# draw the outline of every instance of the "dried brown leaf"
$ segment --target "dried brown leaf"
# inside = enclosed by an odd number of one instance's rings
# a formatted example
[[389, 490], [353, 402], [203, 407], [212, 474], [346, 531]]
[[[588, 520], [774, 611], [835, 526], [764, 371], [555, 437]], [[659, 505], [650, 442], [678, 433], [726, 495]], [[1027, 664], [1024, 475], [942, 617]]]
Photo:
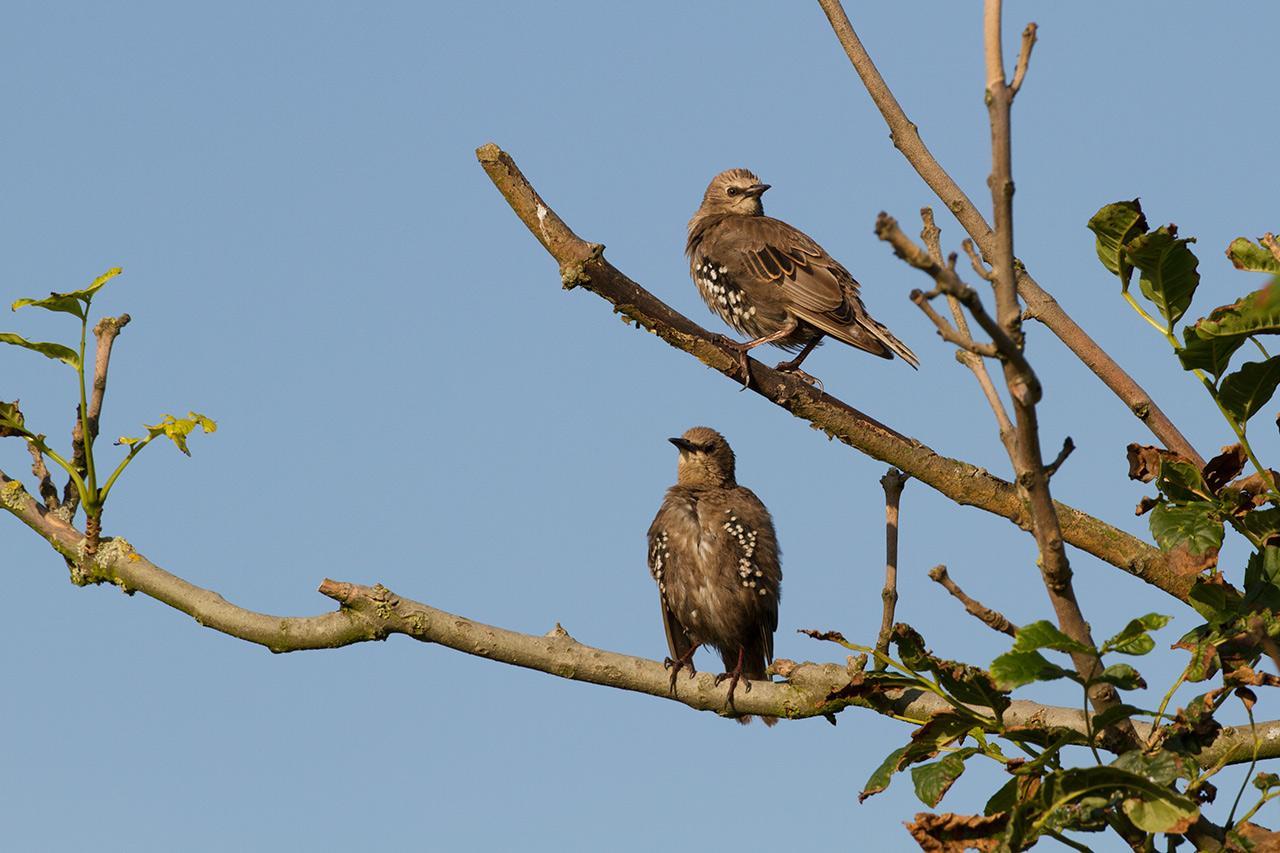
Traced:
[[998, 835], [1004, 831], [1008, 821], [1008, 815], [1004, 813], [989, 816], [973, 815], [918, 813], [913, 822], [906, 824], [908, 831], [923, 850], [929, 853], [961, 853], [966, 850], [995, 851], [999, 845]]
[[1206, 483], [1215, 495], [1240, 474], [1247, 460], [1247, 456], [1241, 444], [1235, 444], [1221, 448], [1222, 452], [1209, 461], [1203, 468], [1202, 473]]
[[1161, 460], [1189, 462], [1185, 457], [1163, 448], [1149, 445], [1140, 445], [1136, 443], [1130, 443], [1127, 447], [1127, 455], [1130, 479], [1138, 480], [1145, 483], [1150, 482], [1159, 474]]
[[1142, 516], [1156, 507], [1160, 503], [1157, 499], [1147, 496], [1142, 498], [1135, 509], [1135, 516]]
[[1216, 566], [1218, 562], [1219, 549], [1215, 547], [1207, 548], [1204, 552], [1197, 554], [1191, 553], [1188, 547], [1184, 544], [1176, 547], [1167, 552], [1168, 564], [1173, 571], [1183, 576], [1195, 575]]

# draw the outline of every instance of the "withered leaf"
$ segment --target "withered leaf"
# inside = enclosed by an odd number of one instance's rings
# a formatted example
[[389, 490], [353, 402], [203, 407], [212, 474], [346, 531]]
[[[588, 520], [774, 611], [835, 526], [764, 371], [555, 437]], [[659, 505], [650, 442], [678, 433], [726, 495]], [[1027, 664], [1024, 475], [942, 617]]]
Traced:
[[1172, 451], [1155, 446], [1130, 443], [1127, 447], [1127, 456], [1129, 467], [1128, 477], [1145, 483], [1153, 481], [1159, 472], [1161, 460], [1188, 462], [1186, 458]]
[[1206, 483], [1215, 495], [1241, 473], [1247, 460], [1247, 456], [1241, 444], [1235, 444], [1221, 448], [1222, 452], [1209, 461], [1203, 468], [1202, 473]]
[[989, 816], [971, 815], [917, 813], [914, 821], [906, 824], [908, 831], [923, 850], [929, 853], [961, 853], [966, 850], [993, 851], [999, 847], [998, 835], [1003, 832], [1008, 822], [1008, 815], [1004, 813]]

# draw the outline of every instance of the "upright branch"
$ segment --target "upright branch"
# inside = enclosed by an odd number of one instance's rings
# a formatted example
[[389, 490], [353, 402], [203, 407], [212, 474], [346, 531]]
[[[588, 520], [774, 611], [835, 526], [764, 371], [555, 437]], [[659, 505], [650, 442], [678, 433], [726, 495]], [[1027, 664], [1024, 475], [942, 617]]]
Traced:
[[[1035, 398], [1015, 393], [1017, 389], [1035, 381], [1025, 360], [1003, 359], [1003, 370], [1013, 401], [1015, 432], [1013, 463], [1018, 486], [1024, 491], [1033, 520], [1032, 531], [1037, 543], [1041, 573], [1062, 633], [1089, 649], [1096, 649], [1089, 625], [1082, 613], [1072, 584], [1072, 572], [1063, 541], [1060, 522], [1051, 497], [1049, 479], [1040, 444]], [[987, 80], [986, 98], [991, 132], [992, 168], [988, 181], [991, 192], [995, 229], [983, 251], [991, 268], [999, 323], [1008, 338], [1022, 348], [1021, 315], [1014, 258], [1012, 149], [1011, 142], [1011, 109], [1015, 92], [1006, 82], [1001, 41], [1001, 20], [1002, 0], [984, 0], [984, 33]], [[1096, 678], [1103, 668], [1096, 652], [1072, 651], [1071, 657], [1078, 674], [1088, 682]], [[1089, 691], [1090, 699], [1098, 713], [1119, 704], [1119, 698], [1113, 686], [1096, 683]], [[1029, 44], [1023, 54], [1029, 57]]]
[[[121, 331], [131, 320], [130, 315], [124, 314], [119, 317], [104, 317], [94, 326], [95, 346], [94, 370], [91, 395], [87, 405], [87, 414], [78, 410], [72, 432], [73, 446], [72, 466], [84, 476], [87, 458], [86, 452], [85, 424], [89, 432], [88, 443], [92, 443], [98, 435], [100, 417], [106, 388], [109, 363], [114, 341]], [[62, 504], [67, 507], [68, 517], [73, 517], [79, 502], [79, 493], [73, 482], [69, 480], [64, 489]], [[98, 519], [92, 519], [95, 525], [99, 523]], [[92, 541], [96, 543], [96, 535]]]
[[898, 544], [899, 536], [899, 508], [901, 495], [908, 477], [896, 468], [890, 467], [880, 481], [885, 493], [886, 511], [886, 558], [885, 579], [882, 595], [883, 608], [881, 625], [875, 648], [877, 653], [874, 669], [880, 672], [886, 668], [886, 661], [893, 627], [896, 604], [898, 600], [897, 587]]
[[[818, 0], [846, 54], [887, 124], [894, 145], [958, 220], [989, 261], [995, 256], [995, 234], [976, 206], [934, 157], [922, 140], [917, 127], [907, 116], [883, 78], [855, 32], [839, 0]], [[1066, 344], [1126, 405], [1166, 447], [1202, 465], [1205, 461], [1150, 397], [1061, 307], [1020, 265], [1016, 271], [1017, 288], [1026, 304], [1025, 315], [1041, 322]], [[1029, 36], [1024, 35], [1023, 66], [1030, 59]], [[1023, 80], [1014, 76], [1019, 87]]]

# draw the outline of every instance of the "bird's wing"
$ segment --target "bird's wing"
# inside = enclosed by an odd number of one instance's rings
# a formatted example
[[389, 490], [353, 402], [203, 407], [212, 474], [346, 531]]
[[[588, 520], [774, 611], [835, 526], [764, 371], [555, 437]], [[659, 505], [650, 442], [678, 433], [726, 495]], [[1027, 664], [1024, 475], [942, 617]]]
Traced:
[[672, 554], [667, 545], [668, 537], [662, 525], [663, 513], [661, 509], [648, 531], [648, 563], [651, 575], [659, 586], [663, 623], [671, 658], [675, 660], [683, 659], [692, 645], [690, 637], [669, 606], [665, 588], [666, 580], [669, 576]]
[[860, 286], [850, 273], [809, 236], [781, 220], [761, 216], [740, 218], [734, 223], [738, 230], [738, 247], [745, 267], [762, 282], [780, 287], [794, 314], [818, 329], [846, 343], [886, 359], [896, 353], [914, 367], [918, 362], [916, 356], [881, 324], [869, 316], [860, 297]]
[[[774, 527], [767, 509], [757, 496], [748, 488], [739, 486], [732, 498], [730, 519], [726, 526], [729, 541], [733, 543], [740, 577], [756, 584], [753, 590], [766, 592], [755, 599], [760, 619], [760, 649], [764, 655], [764, 666], [773, 660], [773, 636], [778, 624], [778, 609], [782, 576], [779, 548]], [[763, 666], [758, 674], [763, 677]]]

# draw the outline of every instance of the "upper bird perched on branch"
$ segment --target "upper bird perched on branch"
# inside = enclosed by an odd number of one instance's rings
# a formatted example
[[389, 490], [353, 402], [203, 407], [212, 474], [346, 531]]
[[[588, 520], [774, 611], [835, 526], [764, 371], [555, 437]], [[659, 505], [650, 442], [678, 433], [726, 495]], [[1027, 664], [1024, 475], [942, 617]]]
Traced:
[[706, 304], [734, 329], [753, 338], [735, 346], [739, 353], [744, 377], [748, 377], [746, 352], [762, 343], [771, 343], [789, 351], [800, 350], [793, 360], [776, 365], [778, 370], [792, 371], [808, 381], [815, 380], [799, 368], [801, 363], [825, 335], [878, 356], [891, 359], [895, 353], [914, 368], [919, 364], [916, 355], [886, 328], [867, 313], [859, 295], [859, 284], [850, 273], [810, 237], [787, 223], [764, 215], [760, 196], [770, 188], [748, 170], [739, 168], [721, 172], [710, 182], [700, 206], [688, 224], [687, 252], [692, 276]]

